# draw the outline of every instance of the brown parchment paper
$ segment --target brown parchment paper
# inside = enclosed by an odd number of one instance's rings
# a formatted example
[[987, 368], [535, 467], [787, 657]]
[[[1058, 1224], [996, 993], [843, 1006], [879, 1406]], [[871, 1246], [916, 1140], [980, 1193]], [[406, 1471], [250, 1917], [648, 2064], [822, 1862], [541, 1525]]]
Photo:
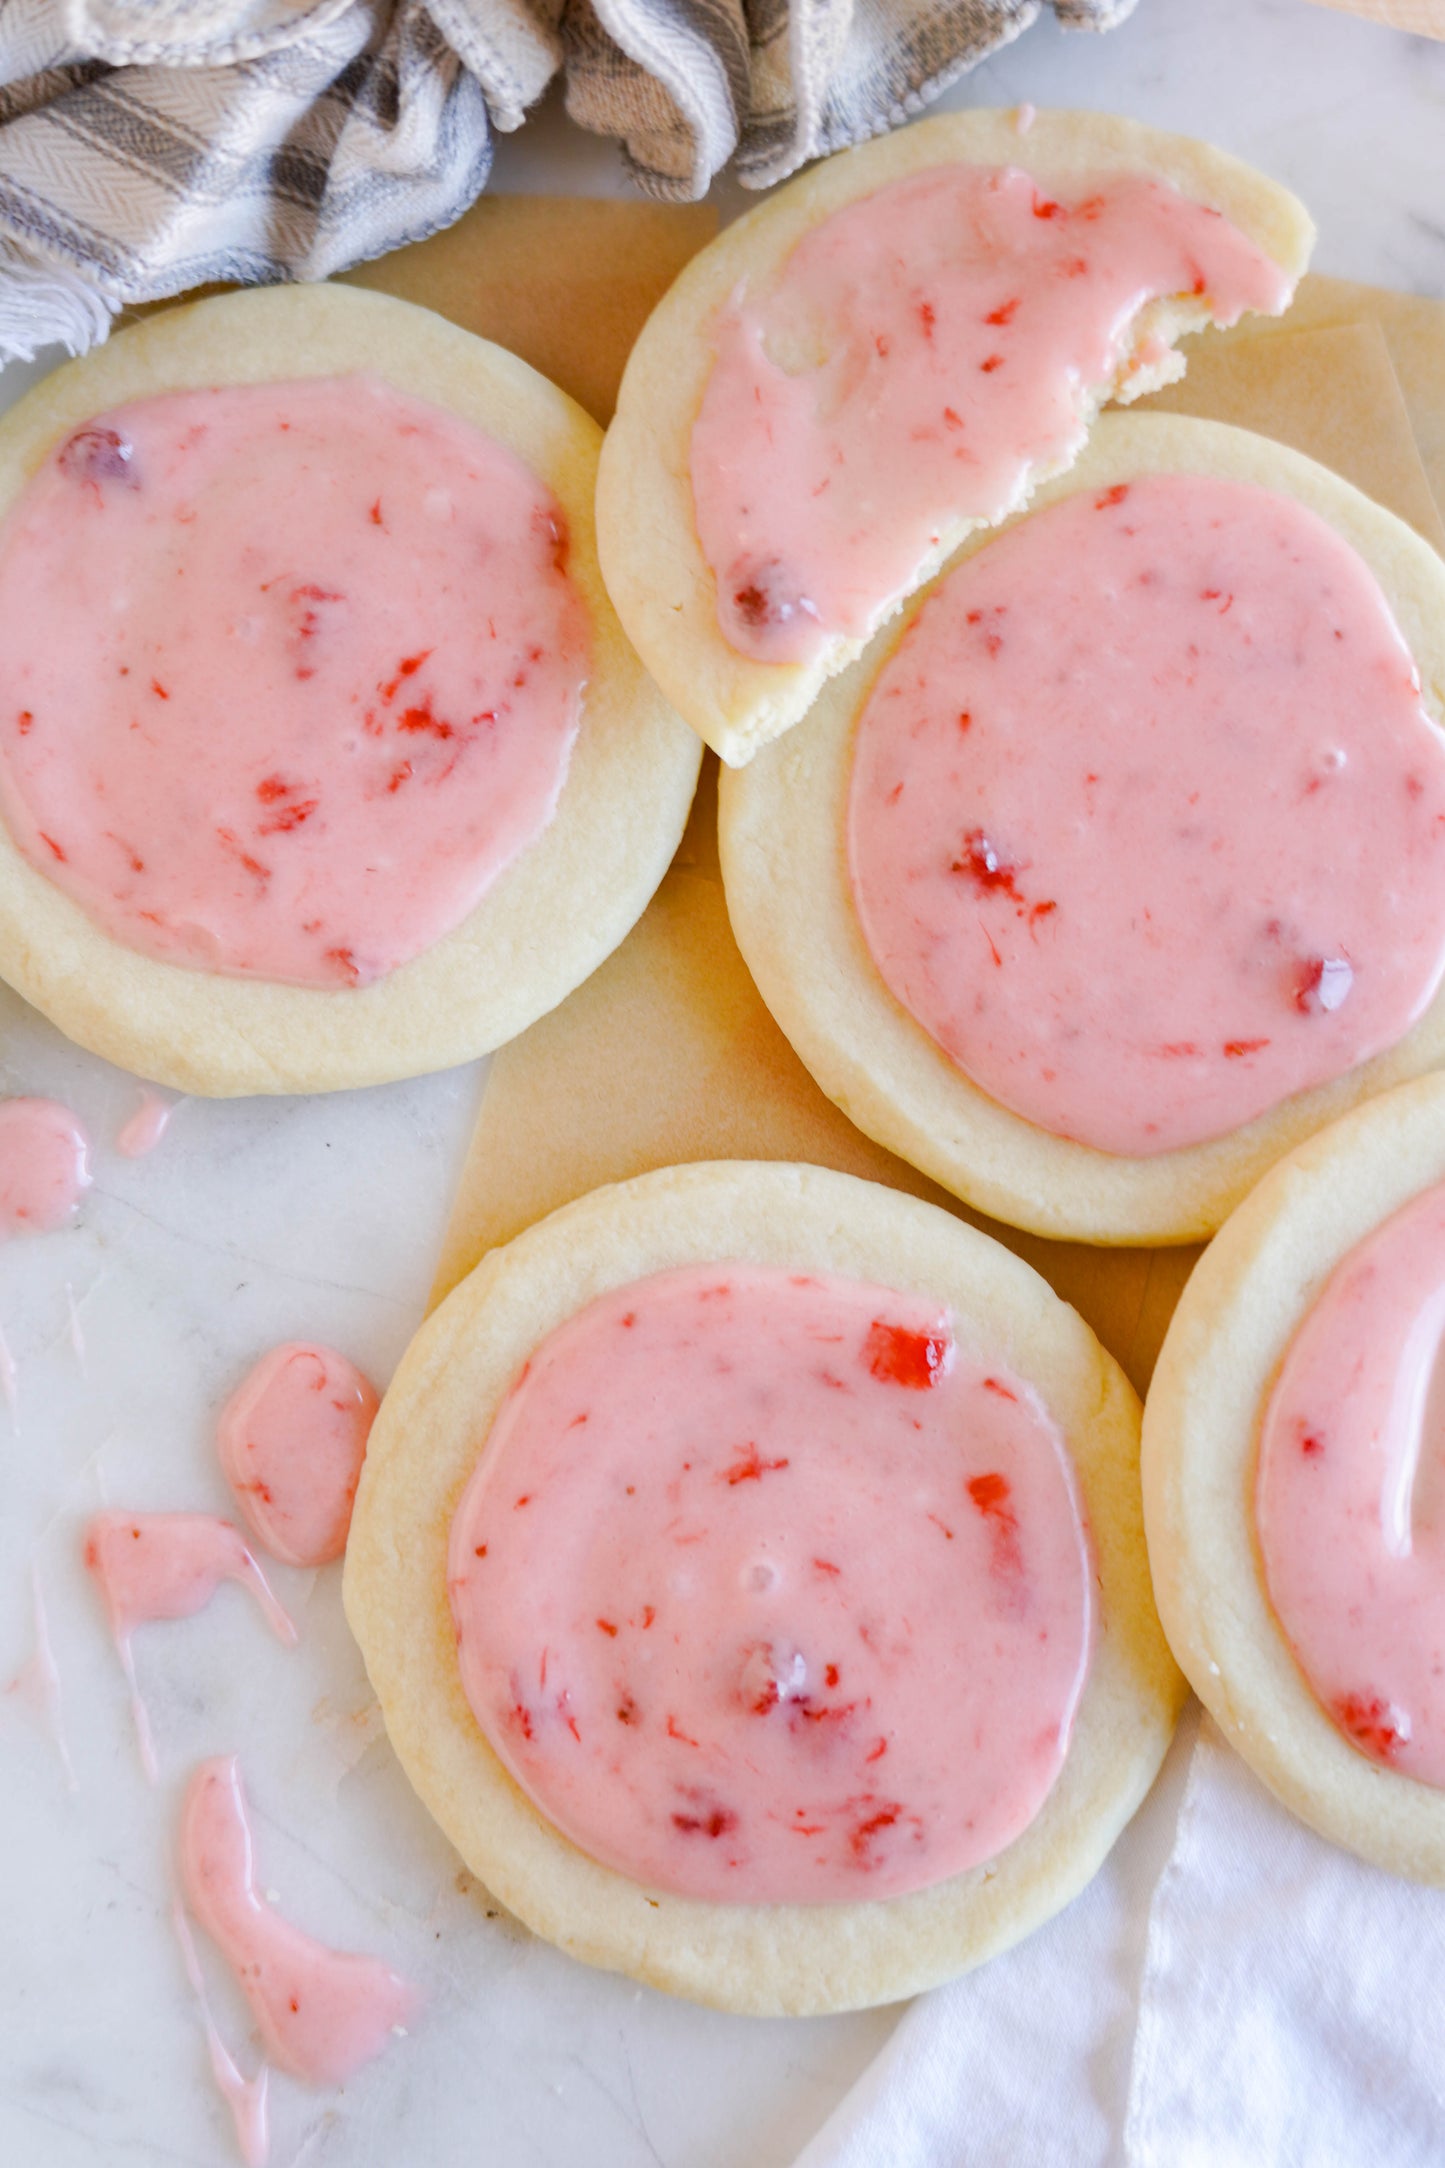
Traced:
[[1445, 39], [1445, 0], [1318, 0], [1322, 4], [1336, 10], [1353, 13], [1380, 24], [1414, 34]]
[[673, 206], [583, 198], [485, 195], [453, 226], [426, 240], [347, 273], [346, 280], [429, 307], [472, 332], [505, 346], [556, 382], [603, 425], [610, 419], [626, 357], [644, 321], [685, 264], [717, 232], [717, 212], [708, 205]]
[[[929, 1199], [979, 1225], [1031, 1262], [1084, 1316], [1142, 1392], [1197, 1249], [1103, 1250], [1042, 1240], [975, 1215], [855, 1129], [813, 1084], [757, 995], [728, 927], [715, 850], [715, 768], [709, 755], [692, 821], [673, 868], [628, 942], [562, 1006], [496, 1055], [443, 1248], [433, 1299], [440, 1300], [491, 1247], [588, 1189], [663, 1165], [709, 1158], [803, 1159], [880, 1181]], [[1425, 446], [1445, 486], [1445, 307], [1311, 279], [1289, 327], [1192, 341], [1190, 377], [1157, 403], [1263, 430], [1326, 462], [1445, 547], [1445, 528], [1419, 446]]]

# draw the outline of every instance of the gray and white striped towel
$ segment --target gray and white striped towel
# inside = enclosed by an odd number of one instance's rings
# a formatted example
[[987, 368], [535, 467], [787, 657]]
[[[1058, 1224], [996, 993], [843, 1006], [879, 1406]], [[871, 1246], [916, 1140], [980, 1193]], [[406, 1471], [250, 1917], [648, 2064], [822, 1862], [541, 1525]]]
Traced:
[[[620, 141], [628, 171], [653, 196], [694, 199], [730, 159], [745, 186], [765, 187], [813, 157], [897, 125], [983, 56], [1029, 27], [1045, 0], [0, 0], [0, 362], [57, 339], [76, 352], [104, 337], [116, 309], [207, 283], [321, 278], [452, 222], [486, 185], [493, 130], [512, 131], [560, 70], [572, 118]], [[1061, 22], [1100, 30], [1123, 18], [1135, 0], [1049, 0]]]

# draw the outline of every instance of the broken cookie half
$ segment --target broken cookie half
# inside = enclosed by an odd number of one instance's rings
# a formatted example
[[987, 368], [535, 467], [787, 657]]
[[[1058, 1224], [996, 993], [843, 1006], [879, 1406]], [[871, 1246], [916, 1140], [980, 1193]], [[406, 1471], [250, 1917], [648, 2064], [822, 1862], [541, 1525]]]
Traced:
[[1205, 144], [1100, 114], [972, 112], [935, 119], [828, 161], [731, 227], [689, 266], [651, 317], [630, 359], [598, 476], [598, 541], [605, 580], [624, 626], [659, 686], [694, 729], [734, 767], [802, 719], [819, 691], [973, 531], [1000, 522], [1075, 460], [1102, 405], [1136, 398], [1183, 373], [1178, 337], [1253, 312], [1282, 313], [1308, 260], [1314, 229], [1297, 199], [1261, 174]]

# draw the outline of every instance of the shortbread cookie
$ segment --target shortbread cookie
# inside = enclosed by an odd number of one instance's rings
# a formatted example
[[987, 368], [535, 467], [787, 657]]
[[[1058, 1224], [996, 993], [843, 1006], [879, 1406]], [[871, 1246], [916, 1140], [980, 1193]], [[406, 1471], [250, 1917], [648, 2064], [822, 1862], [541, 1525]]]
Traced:
[[1285, 306], [1308, 259], [1313, 228], [1298, 201], [1258, 173], [1204, 144], [1103, 115], [1040, 112], [1024, 132], [1015, 114], [974, 111], [932, 119], [836, 157], [774, 194], [694, 259], [653, 314], [629, 361], [599, 472], [598, 525], [604, 576], [630, 638], [677, 709], [730, 764], [741, 764], [804, 715], [821, 687], [974, 530], [1019, 509], [1037, 484], [1071, 464], [1101, 403], [1135, 398], [1183, 373], [1171, 343], [1184, 332]]
[[766, 1002], [822, 1088], [867, 1132], [978, 1208], [1036, 1232], [1102, 1242], [1173, 1242], [1208, 1234], [1280, 1154], [1352, 1104], [1445, 1058], [1445, 738], [1445, 567], [1413, 531], [1319, 466], [1260, 437], [1184, 417], [1106, 416], [1076, 468], [999, 535], [975, 537], [956, 566], [821, 697], [805, 726], [723, 783], [719, 829], [732, 927]]
[[808, 1166], [712, 1163], [664, 1170], [584, 1197], [492, 1253], [433, 1315], [404, 1359], [372, 1434], [348, 1548], [344, 1597], [396, 1749], [421, 1797], [477, 1875], [533, 1929], [583, 1959], [724, 2008], [762, 2013], [818, 2012], [896, 1999], [985, 1960], [1048, 1918], [1088, 1880], [1153, 1778], [1176, 1719], [1182, 1689], [1157, 1629], [1141, 1544], [1132, 1390], [1089, 1331], [1028, 1267], [947, 1214], [897, 1193]]
[[422, 1072], [467, 1059], [509, 1038], [560, 1000], [616, 946], [643, 908], [677, 844], [697, 775], [699, 749], [642, 672], [612, 613], [596, 565], [591, 509], [600, 432], [570, 400], [517, 359], [414, 306], [343, 287], [229, 295], [157, 316], [47, 380], [0, 423], [0, 618], [9, 705], [0, 722], [0, 972], [71, 1036], [110, 1059], [190, 1092], [323, 1090]]
[[1430, 1423], [1445, 1266], [1445, 1079], [1430, 1076], [1379, 1097], [1305, 1143], [1272, 1170], [1223, 1228], [1196, 1269], [1172, 1321], [1148, 1397], [1142, 1454], [1150, 1561], [1162, 1616], [1176, 1657], [1233, 1744], [1283, 1802], [1324, 1835], [1392, 1871], [1445, 1885], [1445, 1707], [1442, 1703], [1437, 1441]]

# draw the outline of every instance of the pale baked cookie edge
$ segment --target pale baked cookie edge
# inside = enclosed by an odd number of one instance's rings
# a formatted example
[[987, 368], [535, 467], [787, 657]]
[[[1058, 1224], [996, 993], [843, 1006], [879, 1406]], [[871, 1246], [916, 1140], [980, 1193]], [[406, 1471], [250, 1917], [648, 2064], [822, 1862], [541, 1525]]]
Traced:
[[[867, 948], [854, 910], [846, 866], [845, 823], [854, 730], [876, 678], [932, 590], [921, 592], [850, 670], [828, 686], [803, 724], [741, 771], [723, 771], [719, 801], [719, 836], [729, 915], [739, 945], [768, 1008], [817, 1082], [858, 1127], [971, 1205], [1003, 1221], [1051, 1237], [1107, 1244], [1186, 1242], [1212, 1233], [1276, 1159], [1363, 1099], [1445, 1062], [1445, 986], [1397, 1046], [1215, 1140], [1142, 1159], [1111, 1155], [1048, 1132], [999, 1104], [968, 1079], [888, 990]], [[1071, 473], [1043, 487], [1021, 519], [1065, 497], [1162, 471], [1220, 475], [1288, 492], [1326, 519], [1355, 547], [1377, 577], [1419, 668], [1426, 711], [1445, 729], [1445, 565], [1415, 531], [1318, 463], [1261, 436], [1220, 423], [1152, 413], [1106, 415]], [[988, 546], [992, 530], [973, 536], [953, 564]]]
[[1220, 1231], [1188, 1283], [1165, 1338], [1143, 1418], [1142, 1470], [1149, 1557], [1160, 1614], [1176, 1658], [1229, 1741], [1285, 1806], [1329, 1839], [1390, 1871], [1445, 1887], [1445, 1794], [1362, 1755], [1333, 1724], [1305, 1682], [1266, 1594], [1254, 1521], [1253, 1500], [1263, 1411], [1290, 1342], [1338, 1263], [1381, 1222], [1445, 1176], [1445, 1076], [1429, 1076], [1379, 1096], [1307, 1141], [1274, 1167]]
[[81, 907], [23, 859], [0, 823], [0, 974], [70, 1037], [121, 1066], [193, 1094], [323, 1091], [420, 1074], [473, 1058], [512, 1037], [561, 1000], [611, 953], [639, 917], [678, 845], [695, 786], [702, 750], [652, 686], [620, 628], [603, 586], [596, 558], [593, 503], [600, 430], [572, 400], [523, 362], [416, 305], [344, 286], [261, 289], [186, 305], [151, 317], [46, 379], [0, 421], [0, 518], [54, 446], [94, 414], [155, 393], [209, 385], [371, 373], [490, 432], [550, 486], [569, 522], [569, 571], [587, 610], [594, 641], [593, 666], [567, 780], [554, 819], [452, 932], [369, 988], [331, 992], [187, 969], [145, 956], [104, 934]]
[[[1306, 268], [1315, 233], [1299, 200], [1264, 174], [1204, 142], [1098, 112], [1040, 110], [1025, 135], [1009, 110], [978, 109], [929, 119], [837, 155], [780, 188], [695, 256], [655, 309], [629, 357], [602, 457], [598, 494], [599, 545], [605, 579], [624, 625], [651, 673], [678, 711], [730, 765], [740, 765], [802, 718], [825, 682], [858, 655], [863, 643], [840, 641], [814, 666], [762, 664], [730, 647], [717, 623], [715, 582], [696, 536], [690, 473], [690, 437], [714, 358], [709, 325], [741, 282], [765, 288], [803, 235], [841, 207], [907, 175], [946, 163], [1018, 164], [1051, 185], [1104, 170], [1152, 172], [1225, 214], [1296, 282]], [[1181, 299], [1150, 305], [1136, 319], [1116, 386], [1134, 399], [1180, 373], [1177, 359], [1153, 351], [1212, 321], [1206, 304]], [[978, 523], [961, 520], [945, 532], [909, 592], [925, 583]], [[882, 614], [891, 617], [907, 598], [900, 594]]]
[[[734, 1162], [671, 1168], [589, 1194], [488, 1256], [423, 1328], [404, 1358], [373, 1431], [346, 1559], [344, 1599], [399, 1757], [417, 1792], [476, 1875], [535, 1931], [588, 1961], [721, 2008], [758, 2014], [815, 2013], [894, 2000], [983, 1961], [1047, 1919], [1085, 1885], [1148, 1788], [1166, 1749], [1185, 1692], [1155, 1617], [1144, 1550], [1137, 1466], [1137, 1400], [1116, 1364], [1030, 1267], [945, 1212], [872, 1184], [807, 1166]], [[604, 1290], [692, 1260], [739, 1258], [871, 1280], [950, 1302], [964, 1344], [980, 1311], [988, 1348], [1038, 1387], [1070, 1442], [1093, 1534], [1101, 1593], [1101, 1628], [1064, 1771], [1036, 1821], [995, 1863], [906, 1898], [841, 1905], [727, 1906], [649, 1891], [586, 1858], [532, 1807], [489, 1749], [462, 1693], [444, 1579], [450, 1522], [503, 1391], [539, 1339]]]

